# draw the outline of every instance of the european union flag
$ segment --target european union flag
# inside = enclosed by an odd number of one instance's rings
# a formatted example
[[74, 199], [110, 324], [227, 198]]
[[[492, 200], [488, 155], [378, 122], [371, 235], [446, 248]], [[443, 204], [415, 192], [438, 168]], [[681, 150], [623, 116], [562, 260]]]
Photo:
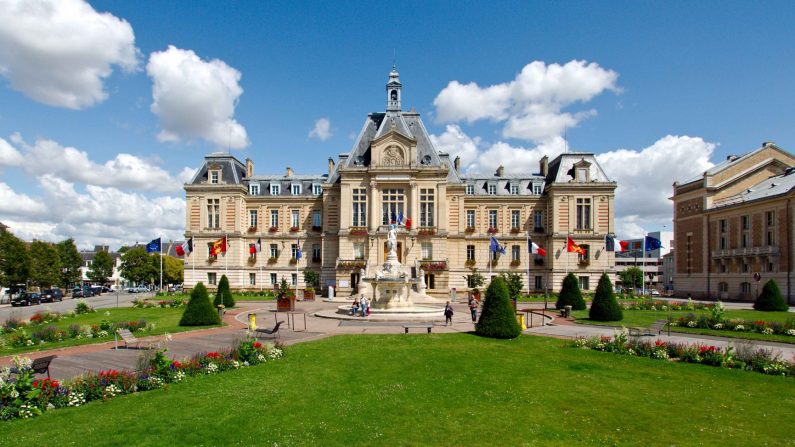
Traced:
[[157, 238], [149, 242], [146, 246], [146, 252], [149, 253], [156, 252], [160, 252], [161, 250], [161, 238]]
[[645, 251], [650, 251], [662, 248], [661, 240], [650, 236], [645, 236]]
[[605, 239], [605, 250], [608, 252], [614, 252], [615, 250], [615, 239], [613, 236], [607, 235]]
[[490, 242], [490, 252], [497, 252], [502, 254], [506, 253], [504, 245], [503, 247], [494, 236], [492, 236]]
[[297, 240], [296, 247], [296, 259], [297, 261], [301, 259], [302, 257], [302, 252], [300, 246], [300, 240]]

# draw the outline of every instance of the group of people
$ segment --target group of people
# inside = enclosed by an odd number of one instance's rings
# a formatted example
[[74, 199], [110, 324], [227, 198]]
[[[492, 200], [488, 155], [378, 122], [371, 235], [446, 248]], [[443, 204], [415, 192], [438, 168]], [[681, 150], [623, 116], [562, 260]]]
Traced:
[[368, 299], [362, 294], [359, 299], [354, 299], [352, 306], [351, 305], [350, 315], [353, 316], [359, 315], [363, 317], [370, 315], [370, 304]]

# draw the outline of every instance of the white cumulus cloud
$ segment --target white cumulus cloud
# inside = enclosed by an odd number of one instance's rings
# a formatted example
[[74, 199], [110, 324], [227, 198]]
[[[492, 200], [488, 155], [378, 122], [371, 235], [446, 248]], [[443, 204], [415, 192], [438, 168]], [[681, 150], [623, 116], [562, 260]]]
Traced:
[[11, 216], [40, 216], [44, 214], [46, 210], [45, 206], [42, 202], [27, 195], [15, 192], [10, 186], [0, 181], [0, 215]]
[[315, 121], [313, 129], [309, 132], [308, 137], [311, 138], [315, 138], [324, 141], [328, 139], [332, 136], [331, 124], [329, 118], [321, 118]]
[[525, 66], [513, 81], [482, 87], [473, 82], [465, 84], [453, 80], [435, 97], [436, 116], [439, 121], [450, 123], [465, 121], [469, 123], [481, 120], [505, 122], [502, 132], [503, 137], [532, 141], [538, 143], [562, 135], [566, 128], [574, 127], [582, 120], [595, 114], [595, 110], [586, 110], [573, 113], [562, 111], [573, 104], [587, 102], [605, 91], [620, 91], [616, 84], [618, 77], [616, 72], [602, 68], [597, 63], [574, 60], [562, 65], [554, 63], [548, 65], [541, 61], [535, 61]]
[[169, 46], [167, 50], [151, 54], [146, 69], [153, 83], [153, 102], [150, 110], [159, 117], [162, 130], [157, 136], [160, 141], [171, 142], [195, 138], [202, 138], [220, 147], [243, 148], [249, 145], [246, 129], [234, 119], [234, 112], [243, 90], [239, 84], [241, 73], [221, 60], [215, 59], [208, 61], [203, 60], [192, 51]]
[[138, 65], [138, 57], [133, 30], [129, 23], [108, 13], [99, 13], [83, 0], [2, 0], [0, 4], [0, 75], [7, 78], [12, 88], [39, 102], [53, 106], [75, 109], [82, 109], [103, 101], [108, 97], [102, 82], [111, 75], [114, 65], [126, 71], [134, 71]]

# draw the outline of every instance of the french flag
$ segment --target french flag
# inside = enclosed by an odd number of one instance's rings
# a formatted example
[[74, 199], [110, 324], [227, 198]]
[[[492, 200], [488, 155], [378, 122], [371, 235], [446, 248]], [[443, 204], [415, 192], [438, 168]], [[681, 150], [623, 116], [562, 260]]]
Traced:
[[193, 250], [193, 245], [192, 238], [175, 247], [175, 250], [178, 256], [182, 257], [190, 255], [190, 254]]
[[530, 239], [528, 237], [528, 249], [529, 253], [534, 254], [536, 254], [540, 256], [546, 256], [546, 250], [540, 247]]

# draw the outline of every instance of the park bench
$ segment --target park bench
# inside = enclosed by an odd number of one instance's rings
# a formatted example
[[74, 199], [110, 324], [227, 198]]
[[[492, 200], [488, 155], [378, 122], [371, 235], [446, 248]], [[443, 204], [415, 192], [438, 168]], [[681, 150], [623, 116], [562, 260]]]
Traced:
[[654, 336], [659, 335], [664, 327], [667, 323], [667, 320], [661, 319], [652, 323], [652, 325], [647, 328], [635, 327], [629, 327], [629, 336]]
[[279, 336], [279, 333], [278, 333], [280, 326], [283, 322], [284, 321], [280, 321], [276, 323], [276, 325], [271, 329], [255, 329], [255, 336], [258, 337], [261, 335], [269, 335], [275, 338]]
[[416, 324], [404, 324], [403, 327], [406, 334], [410, 333], [409, 332], [409, 329], [427, 329], [427, 333], [431, 334], [432, 330], [433, 324], [423, 323], [418, 323]]
[[[150, 349], [153, 347], [151, 343], [142, 341], [138, 339], [133, 335], [131, 331], [127, 329], [120, 328], [116, 331], [122, 338], [125, 344], [125, 349], [130, 349], [133, 347], [136, 349]], [[144, 345], [142, 348], [142, 344]]]
[[[49, 368], [51, 361], [58, 356], [53, 355], [51, 356], [47, 356], [36, 359], [33, 360], [31, 368], [35, 374], [42, 374], [46, 373], [48, 378], [50, 378]], [[15, 367], [10, 368], [10, 372], [14, 374], [19, 374], [19, 370]]]

